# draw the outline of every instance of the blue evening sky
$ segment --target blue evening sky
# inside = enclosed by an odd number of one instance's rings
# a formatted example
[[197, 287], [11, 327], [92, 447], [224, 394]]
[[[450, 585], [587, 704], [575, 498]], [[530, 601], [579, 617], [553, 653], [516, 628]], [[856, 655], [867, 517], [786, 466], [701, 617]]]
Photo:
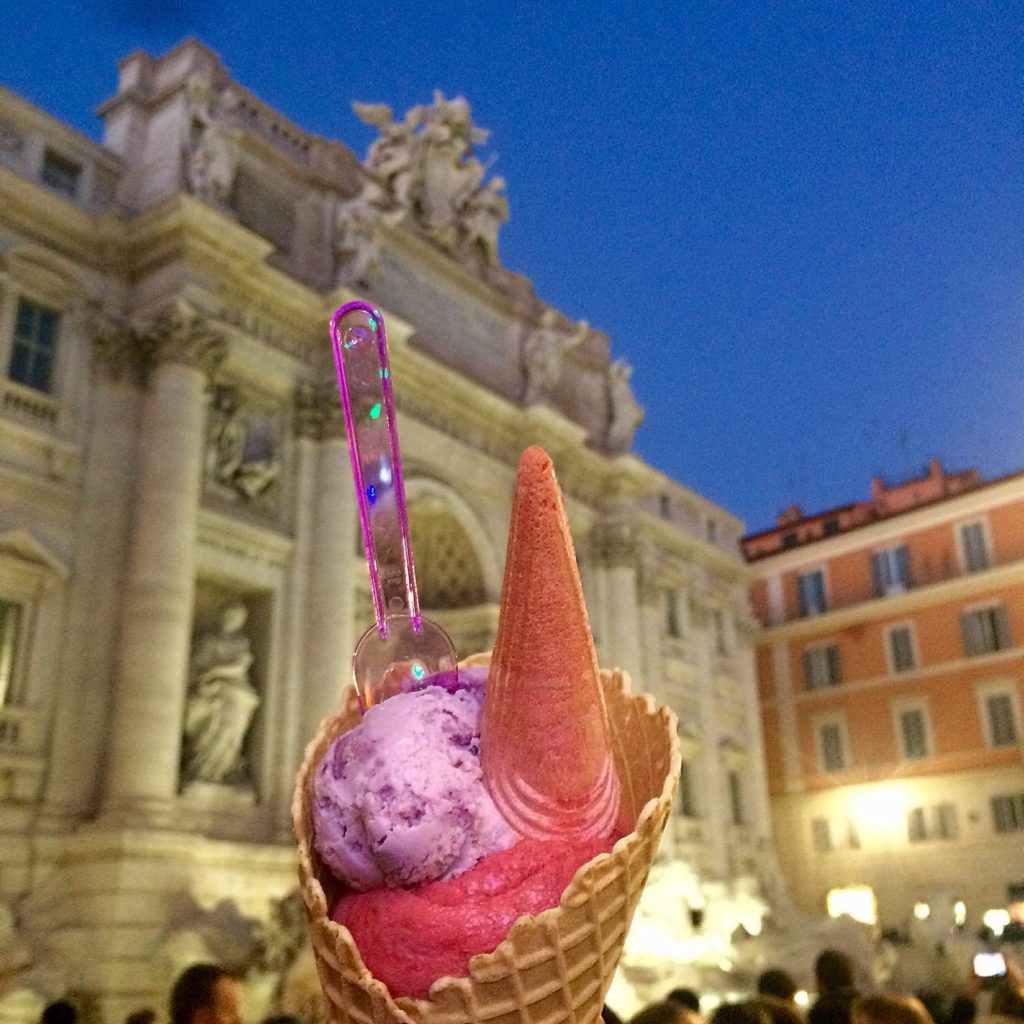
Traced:
[[499, 243], [504, 264], [531, 277], [544, 300], [610, 333], [613, 354], [634, 364], [634, 389], [647, 410], [635, 447], [648, 461], [761, 529], [791, 501], [811, 512], [867, 496], [872, 475], [895, 479], [915, 474], [935, 455], [953, 469], [977, 466], [988, 477], [1024, 468], [1024, 151], [1021, 114], [1024, 60], [1021, 9], [1016, 3], [751, 2], [463, 3], [64, 0], [6, 5], [0, 81], [95, 138], [101, 133], [94, 108], [116, 90], [116, 61], [136, 47], [160, 54], [190, 34], [216, 49], [235, 78], [310, 131], [341, 139], [363, 156], [373, 134], [350, 111], [352, 100], [386, 102], [398, 112], [430, 100], [435, 88], [470, 99], [476, 123], [493, 132], [482, 154], [507, 181], [512, 214]]

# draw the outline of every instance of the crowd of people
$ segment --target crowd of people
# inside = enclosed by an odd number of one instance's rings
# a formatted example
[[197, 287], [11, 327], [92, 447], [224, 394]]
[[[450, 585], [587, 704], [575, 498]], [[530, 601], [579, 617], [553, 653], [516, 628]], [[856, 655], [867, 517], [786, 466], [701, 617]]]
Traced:
[[[791, 976], [782, 969], [766, 969], [758, 979], [756, 996], [745, 1001], [720, 1003], [705, 1020], [700, 995], [688, 988], [675, 988], [661, 1001], [649, 1005], [628, 1020], [628, 1024], [756, 1024], [1017, 1024], [1024, 1021], [1024, 973], [1011, 964], [1006, 975], [987, 988], [979, 982], [973, 989], [949, 1001], [891, 993], [860, 993], [856, 986], [853, 962], [839, 950], [824, 950], [815, 962], [816, 997], [805, 1011], [797, 1002], [798, 988]], [[169, 1024], [242, 1024], [242, 980], [228, 969], [210, 964], [196, 964], [186, 969], [173, 985], [168, 1010]], [[51, 1003], [42, 1013], [41, 1024], [78, 1024], [76, 1009], [67, 1001]], [[124, 1024], [156, 1024], [161, 1015], [149, 1007], [129, 1014]], [[265, 1019], [261, 1024], [304, 1024], [295, 1017], [278, 1016]], [[603, 1024], [624, 1024], [607, 1005], [602, 1014]]]
[[[1011, 966], [1006, 976], [986, 984], [977, 978], [972, 988], [948, 1002], [923, 993], [919, 996], [890, 993], [860, 993], [856, 987], [853, 961], [842, 951], [824, 950], [815, 962], [816, 996], [806, 1010], [797, 1002], [798, 988], [791, 976], [781, 969], [766, 969], [758, 979], [756, 996], [745, 1001], [720, 1003], [710, 1014], [706, 1024], [1012, 1024], [1024, 1021], [1024, 973]], [[705, 1024], [700, 996], [691, 989], [675, 988], [663, 1000], [647, 1006], [629, 1020], [627, 1024]], [[604, 1024], [623, 1024], [607, 1005], [602, 1015]]]

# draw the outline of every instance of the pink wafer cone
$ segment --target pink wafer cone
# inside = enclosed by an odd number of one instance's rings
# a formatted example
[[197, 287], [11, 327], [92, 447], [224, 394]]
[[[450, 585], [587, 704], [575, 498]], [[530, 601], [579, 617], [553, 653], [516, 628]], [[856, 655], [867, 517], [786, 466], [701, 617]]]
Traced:
[[482, 766], [491, 797], [508, 822], [522, 834], [538, 838], [568, 835], [594, 836], [611, 834], [618, 806], [618, 783], [611, 750], [610, 733], [594, 647], [563, 501], [550, 458], [540, 447], [531, 447], [521, 455], [513, 504], [498, 627], [482, 718]]

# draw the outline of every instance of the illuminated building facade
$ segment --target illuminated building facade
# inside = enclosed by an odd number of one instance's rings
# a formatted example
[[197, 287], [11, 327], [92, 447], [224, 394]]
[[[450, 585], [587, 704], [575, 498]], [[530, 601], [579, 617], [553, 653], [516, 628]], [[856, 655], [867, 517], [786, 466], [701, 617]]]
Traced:
[[417, 572], [423, 609], [448, 629], [462, 655], [490, 647], [494, 636], [513, 480], [520, 450], [537, 442], [551, 453], [564, 488], [601, 663], [622, 666], [678, 712], [686, 757], [684, 785], [665, 848], [717, 883], [762, 870], [769, 829], [740, 523], [727, 512], [655, 470], [629, 451], [642, 411], [630, 392], [628, 365], [611, 357], [609, 337], [554, 310], [497, 259], [497, 232], [508, 211], [501, 178], [486, 178], [465, 100], [439, 97], [401, 121], [377, 105], [357, 108], [382, 131], [363, 162], [341, 143], [307, 133], [230, 78], [214, 52], [191, 40], [158, 59], [136, 52], [121, 62], [118, 93], [102, 107], [103, 144], [91, 141], [11, 93], [0, 90], [0, 954], [18, 969], [0, 979], [0, 1020], [37, 1020], [41, 1000], [70, 993], [110, 1022], [145, 1004], [164, 1006], [168, 981], [187, 959], [259, 960], [259, 945], [226, 947], [229, 920], [263, 926], [296, 884], [288, 809], [302, 747], [346, 684], [353, 641], [373, 619], [325, 325], [341, 302], [369, 298], [387, 316]]
[[1024, 874], [1024, 473], [985, 482], [973, 471], [948, 475], [935, 460], [924, 476], [892, 486], [874, 480], [871, 500], [807, 517], [794, 508], [780, 516], [776, 528], [744, 538], [744, 551], [755, 572], [751, 599], [762, 628], [757, 641], [757, 663], [775, 836], [781, 864], [797, 903], [809, 911], [823, 911], [829, 891], [863, 885], [874, 891], [880, 922], [895, 927], [926, 913], [925, 904], [950, 908], [962, 901], [968, 925], [979, 928], [986, 910], [1006, 907]]

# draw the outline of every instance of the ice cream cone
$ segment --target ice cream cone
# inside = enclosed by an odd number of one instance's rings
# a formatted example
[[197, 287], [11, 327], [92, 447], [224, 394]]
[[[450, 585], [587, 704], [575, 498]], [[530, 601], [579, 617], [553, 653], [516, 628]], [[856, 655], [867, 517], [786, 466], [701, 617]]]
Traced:
[[482, 718], [482, 765], [488, 790], [505, 819], [521, 834], [543, 839], [567, 835], [604, 837], [612, 832], [618, 801], [607, 716], [600, 686], [598, 666], [569, 527], [552, 462], [540, 447], [531, 447], [522, 453], [516, 480], [497, 633]]
[[[628, 677], [616, 670], [599, 674], [608, 712], [615, 768], [619, 779], [619, 818], [630, 830], [609, 853], [598, 856], [577, 871], [556, 908], [517, 920], [496, 950], [471, 958], [467, 978], [440, 978], [431, 988], [429, 1000], [393, 999], [384, 985], [369, 974], [349, 931], [328, 918], [341, 889], [314, 851], [311, 794], [316, 767], [334, 738], [359, 723], [359, 709], [353, 690], [339, 713], [325, 720], [308, 748], [298, 776], [292, 812], [299, 850], [299, 873], [314, 952], [330, 1018], [336, 1024], [587, 1024], [597, 1021], [664, 826], [668, 818], [679, 769], [675, 714], [664, 708], [656, 710], [650, 697], [630, 695]], [[470, 659], [466, 664], [482, 664], [487, 655]]]

